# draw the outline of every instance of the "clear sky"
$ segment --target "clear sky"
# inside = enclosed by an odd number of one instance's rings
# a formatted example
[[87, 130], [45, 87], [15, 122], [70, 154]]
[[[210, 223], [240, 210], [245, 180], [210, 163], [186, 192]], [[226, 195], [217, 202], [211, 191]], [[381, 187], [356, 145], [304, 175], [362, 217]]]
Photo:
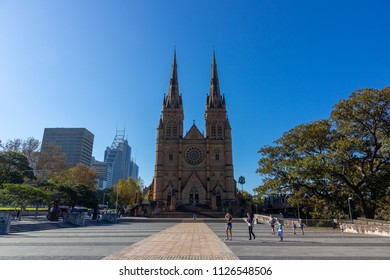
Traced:
[[147, 186], [152, 182], [155, 158], [156, 130], [161, 112], [163, 96], [167, 93], [174, 48], [177, 52], [179, 87], [183, 97], [186, 132], [195, 121], [200, 131], [204, 131], [204, 115], [206, 96], [209, 90], [212, 54], [215, 49], [221, 90], [225, 94], [229, 119], [232, 127], [234, 168], [236, 181], [240, 175], [246, 178], [245, 189], [250, 192], [261, 183], [261, 178], [255, 173], [260, 155], [256, 152], [262, 147], [270, 144], [288, 130], [298, 125], [329, 117], [333, 105], [358, 88], [382, 88], [390, 85], [390, 0], [348, 1], [329, 0], [325, 1], [255, 0], [181, 0], [130, 0], [104, 1], [94, 0], [22, 1], [0, 0], [0, 139], [4, 142], [9, 139], [33, 137], [41, 141], [45, 127], [85, 127], [95, 135], [93, 154], [97, 160], [103, 160], [105, 148], [111, 145], [117, 129], [126, 129], [126, 135], [140, 169], [140, 175]]

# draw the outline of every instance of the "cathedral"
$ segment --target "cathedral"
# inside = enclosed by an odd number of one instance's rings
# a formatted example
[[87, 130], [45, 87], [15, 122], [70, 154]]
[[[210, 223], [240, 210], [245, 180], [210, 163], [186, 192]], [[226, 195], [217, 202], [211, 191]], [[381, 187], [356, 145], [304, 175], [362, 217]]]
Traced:
[[234, 178], [232, 148], [231, 127], [227, 115], [225, 98], [220, 92], [215, 54], [213, 52], [211, 71], [210, 91], [206, 98], [205, 119], [205, 135], [201, 133], [194, 123], [187, 133], [183, 136], [184, 111], [182, 97], [179, 91], [178, 72], [175, 51], [173, 61], [168, 92], [163, 98], [162, 111], [157, 130], [155, 167], [153, 181], [150, 187], [150, 197], [152, 201], [162, 202], [166, 211], [175, 211], [181, 207], [196, 206], [216, 211], [228, 208], [236, 201], [236, 182]]

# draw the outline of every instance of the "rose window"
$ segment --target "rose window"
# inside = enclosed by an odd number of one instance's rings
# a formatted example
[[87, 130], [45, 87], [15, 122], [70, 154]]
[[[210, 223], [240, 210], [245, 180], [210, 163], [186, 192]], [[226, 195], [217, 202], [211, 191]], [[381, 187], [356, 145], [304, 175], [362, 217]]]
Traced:
[[199, 164], [203, 159], [203, 153], [201, 149], [197, 147], [191, 147], [187, 149], [185, 153], [185, 157], [186, 161], [190, 164], [195, 165]]

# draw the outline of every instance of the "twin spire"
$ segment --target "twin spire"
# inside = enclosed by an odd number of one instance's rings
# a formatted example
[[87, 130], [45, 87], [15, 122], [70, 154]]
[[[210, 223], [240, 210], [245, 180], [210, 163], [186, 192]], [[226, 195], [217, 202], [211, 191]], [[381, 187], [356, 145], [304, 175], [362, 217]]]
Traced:
[[168, 92], [168, 96], [164, 99], [164, 103], [166, 108], [180, 108], [182, 104], [182, 100], [181, 96], [179, 92], [178, 81], [177, 67], [176, 58], [176, 49], [174, 52], [174, 57], [171, 74], [169, 87]]
[[[165, 108], [182, 108], [182, 98], [179, 92], [178, 79], [176, 57], [176, 49], [174, 55], [171, 74], [169, 87], [168, 91], [168, 95], [164, 99], [164, 104]], [[225, 104], [225, 99], [221, 96], [218, 77], [216, 59], [214, 51], [213, 54], [211, 75], [210, 88], [210, 92], [206, 102], [207, 107], [214, 108], [223, 108]]]
[[222, 108], [225, 103], [225, 99], [221, 97], [219, 84], [216, 61], [215, 52], [213, 52], [212, 68], [211, 73], [210, 89], [210, 93], [207, 99], [207, 106], [213, 108]]

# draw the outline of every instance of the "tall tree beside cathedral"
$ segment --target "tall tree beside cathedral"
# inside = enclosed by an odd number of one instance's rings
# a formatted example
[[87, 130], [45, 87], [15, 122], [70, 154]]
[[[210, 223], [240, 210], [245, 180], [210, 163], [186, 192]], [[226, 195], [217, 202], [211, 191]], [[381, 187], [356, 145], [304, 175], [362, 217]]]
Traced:
[[[261, 157], [257, 171], [263, 178], [263, 184], [255, 191], [262, 194], [277, 193], [290, 193], [289, 203], [296, 204], [311, 204], [313, 214], [319, 216], [325, 213], [330, 213], [341, 216], [348, 213], [348, 206], [349, 197], [353, 197], [353, 209], [354, 215], [362, 215], [368, 218], [390, 218], [388, 203], [390, 196], [390, 86], [381, 90], [373, 89], [364, 89], [353, 92], [347, 100], [342, 100], [335, 106], [330, 118], [298, 126], [285, 133], [281, 138], [275, 141], [275, 145], [260, 148]], [[307, 199], [308, 195], [312, 198]]]

